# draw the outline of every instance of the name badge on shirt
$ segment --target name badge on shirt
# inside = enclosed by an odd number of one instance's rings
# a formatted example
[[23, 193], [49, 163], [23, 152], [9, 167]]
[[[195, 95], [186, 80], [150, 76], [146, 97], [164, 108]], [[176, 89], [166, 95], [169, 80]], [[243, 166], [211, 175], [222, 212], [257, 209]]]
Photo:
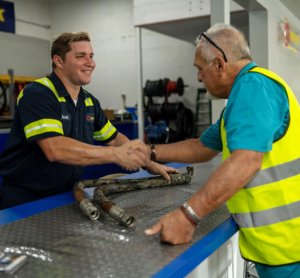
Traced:
[[71, 119], [71, 115], [69, 114], [62, 114], [61, 117], [62, 121], [70, 121]]

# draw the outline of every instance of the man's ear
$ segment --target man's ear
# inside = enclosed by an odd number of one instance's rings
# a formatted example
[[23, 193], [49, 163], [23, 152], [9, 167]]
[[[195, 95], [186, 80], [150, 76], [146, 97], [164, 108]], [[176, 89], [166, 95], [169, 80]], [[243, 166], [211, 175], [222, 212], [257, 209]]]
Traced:
[[57, 55], [54, 55], [52, 59], [54, 63], [56, 66], [56, 67], [61, 68], [63, 63], [63, 61], [61, 57]]
[[218, 73], [219, 72], [222, 70], [223, 70], [224, 66], [224, 60], [219, 57], [216, 57], [214, 60], [214, 65]]

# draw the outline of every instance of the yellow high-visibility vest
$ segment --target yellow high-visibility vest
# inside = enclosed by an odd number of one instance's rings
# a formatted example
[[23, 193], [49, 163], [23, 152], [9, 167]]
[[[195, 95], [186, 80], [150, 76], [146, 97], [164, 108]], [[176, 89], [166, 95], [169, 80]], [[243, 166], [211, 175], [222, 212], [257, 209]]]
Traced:
[[[227, 202], [228, 208], [240, 229], [239, 234], [239, 243], [241, 254], [245, 259], [264, 264], [273, 265], [282, 265], [300, 261], [300, 146], [299, 142], [300, 138], [300, 108], [295, 96], [290, 88], [284, 80], [276, 74], [266, 69], [256, 67], [248, 71], [250, 75], [253, 72], [262, 74], [282, 85], [286, 92], [289, 103], [289, 112], [290, 120], [286, 131], [284, 135], [272, 144], [272, 150], [264, 154], [261, 168], [254, 178]], [[224, 117], [222, 117], [221, 124], [221, 133], [223, 148], [223, 161], [230, 156], [230, 152], [227, 146], [226, 133], [226, 127], [224, 121]]]

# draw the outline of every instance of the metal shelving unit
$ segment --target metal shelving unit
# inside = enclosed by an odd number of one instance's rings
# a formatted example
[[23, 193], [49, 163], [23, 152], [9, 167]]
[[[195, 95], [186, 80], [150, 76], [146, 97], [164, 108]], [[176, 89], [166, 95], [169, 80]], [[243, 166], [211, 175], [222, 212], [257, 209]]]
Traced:
[[212, 115], [211, 100], [206, 97], [206, 89], [202, 88], [199, 88], [197, 92], [196, 105], [195, 121], [194, 130], [194, 137], [199, 137], [203, 132], [205, 130], [211, 125], [212, 121]]
[[25, 76], [20, 76], [14, 75], [14, 71], [12, 69], [8, 69], [8, 74], [2, 75], [0, 75], [0, 117], [4, 115], [5, 116], [13, 117], [14, 113], [15, 101], [18, 94], [24, 87], [26, 85], [32, 82], [37, 79], [37, 77]]

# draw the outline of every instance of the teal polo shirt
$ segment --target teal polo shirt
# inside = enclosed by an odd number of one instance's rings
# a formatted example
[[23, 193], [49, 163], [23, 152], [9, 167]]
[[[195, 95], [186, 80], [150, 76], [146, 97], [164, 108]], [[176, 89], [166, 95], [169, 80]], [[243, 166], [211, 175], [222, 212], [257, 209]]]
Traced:
[[[224, 120], [227, 137], [227, 141], [228, 147], [231, 152], [241, 149], [262, 152], [269, 152], [272, 148], [272, 143], [277, 140], [283, 135], [288, 125], [289, 119], [289, 108], [288, 99], [284, 88], [277, 82], [259, 73], [247, 72], [252, 68], [257, 66], [255, 63], [251, 62], [242, 69], [237, 76], [231, 89], [224, 114]], [[222, 144], [220, 132], [220, 119], [204, 132], [200, 138], [201, 142], [207, 147], [217, 151], [222, 151]]]

